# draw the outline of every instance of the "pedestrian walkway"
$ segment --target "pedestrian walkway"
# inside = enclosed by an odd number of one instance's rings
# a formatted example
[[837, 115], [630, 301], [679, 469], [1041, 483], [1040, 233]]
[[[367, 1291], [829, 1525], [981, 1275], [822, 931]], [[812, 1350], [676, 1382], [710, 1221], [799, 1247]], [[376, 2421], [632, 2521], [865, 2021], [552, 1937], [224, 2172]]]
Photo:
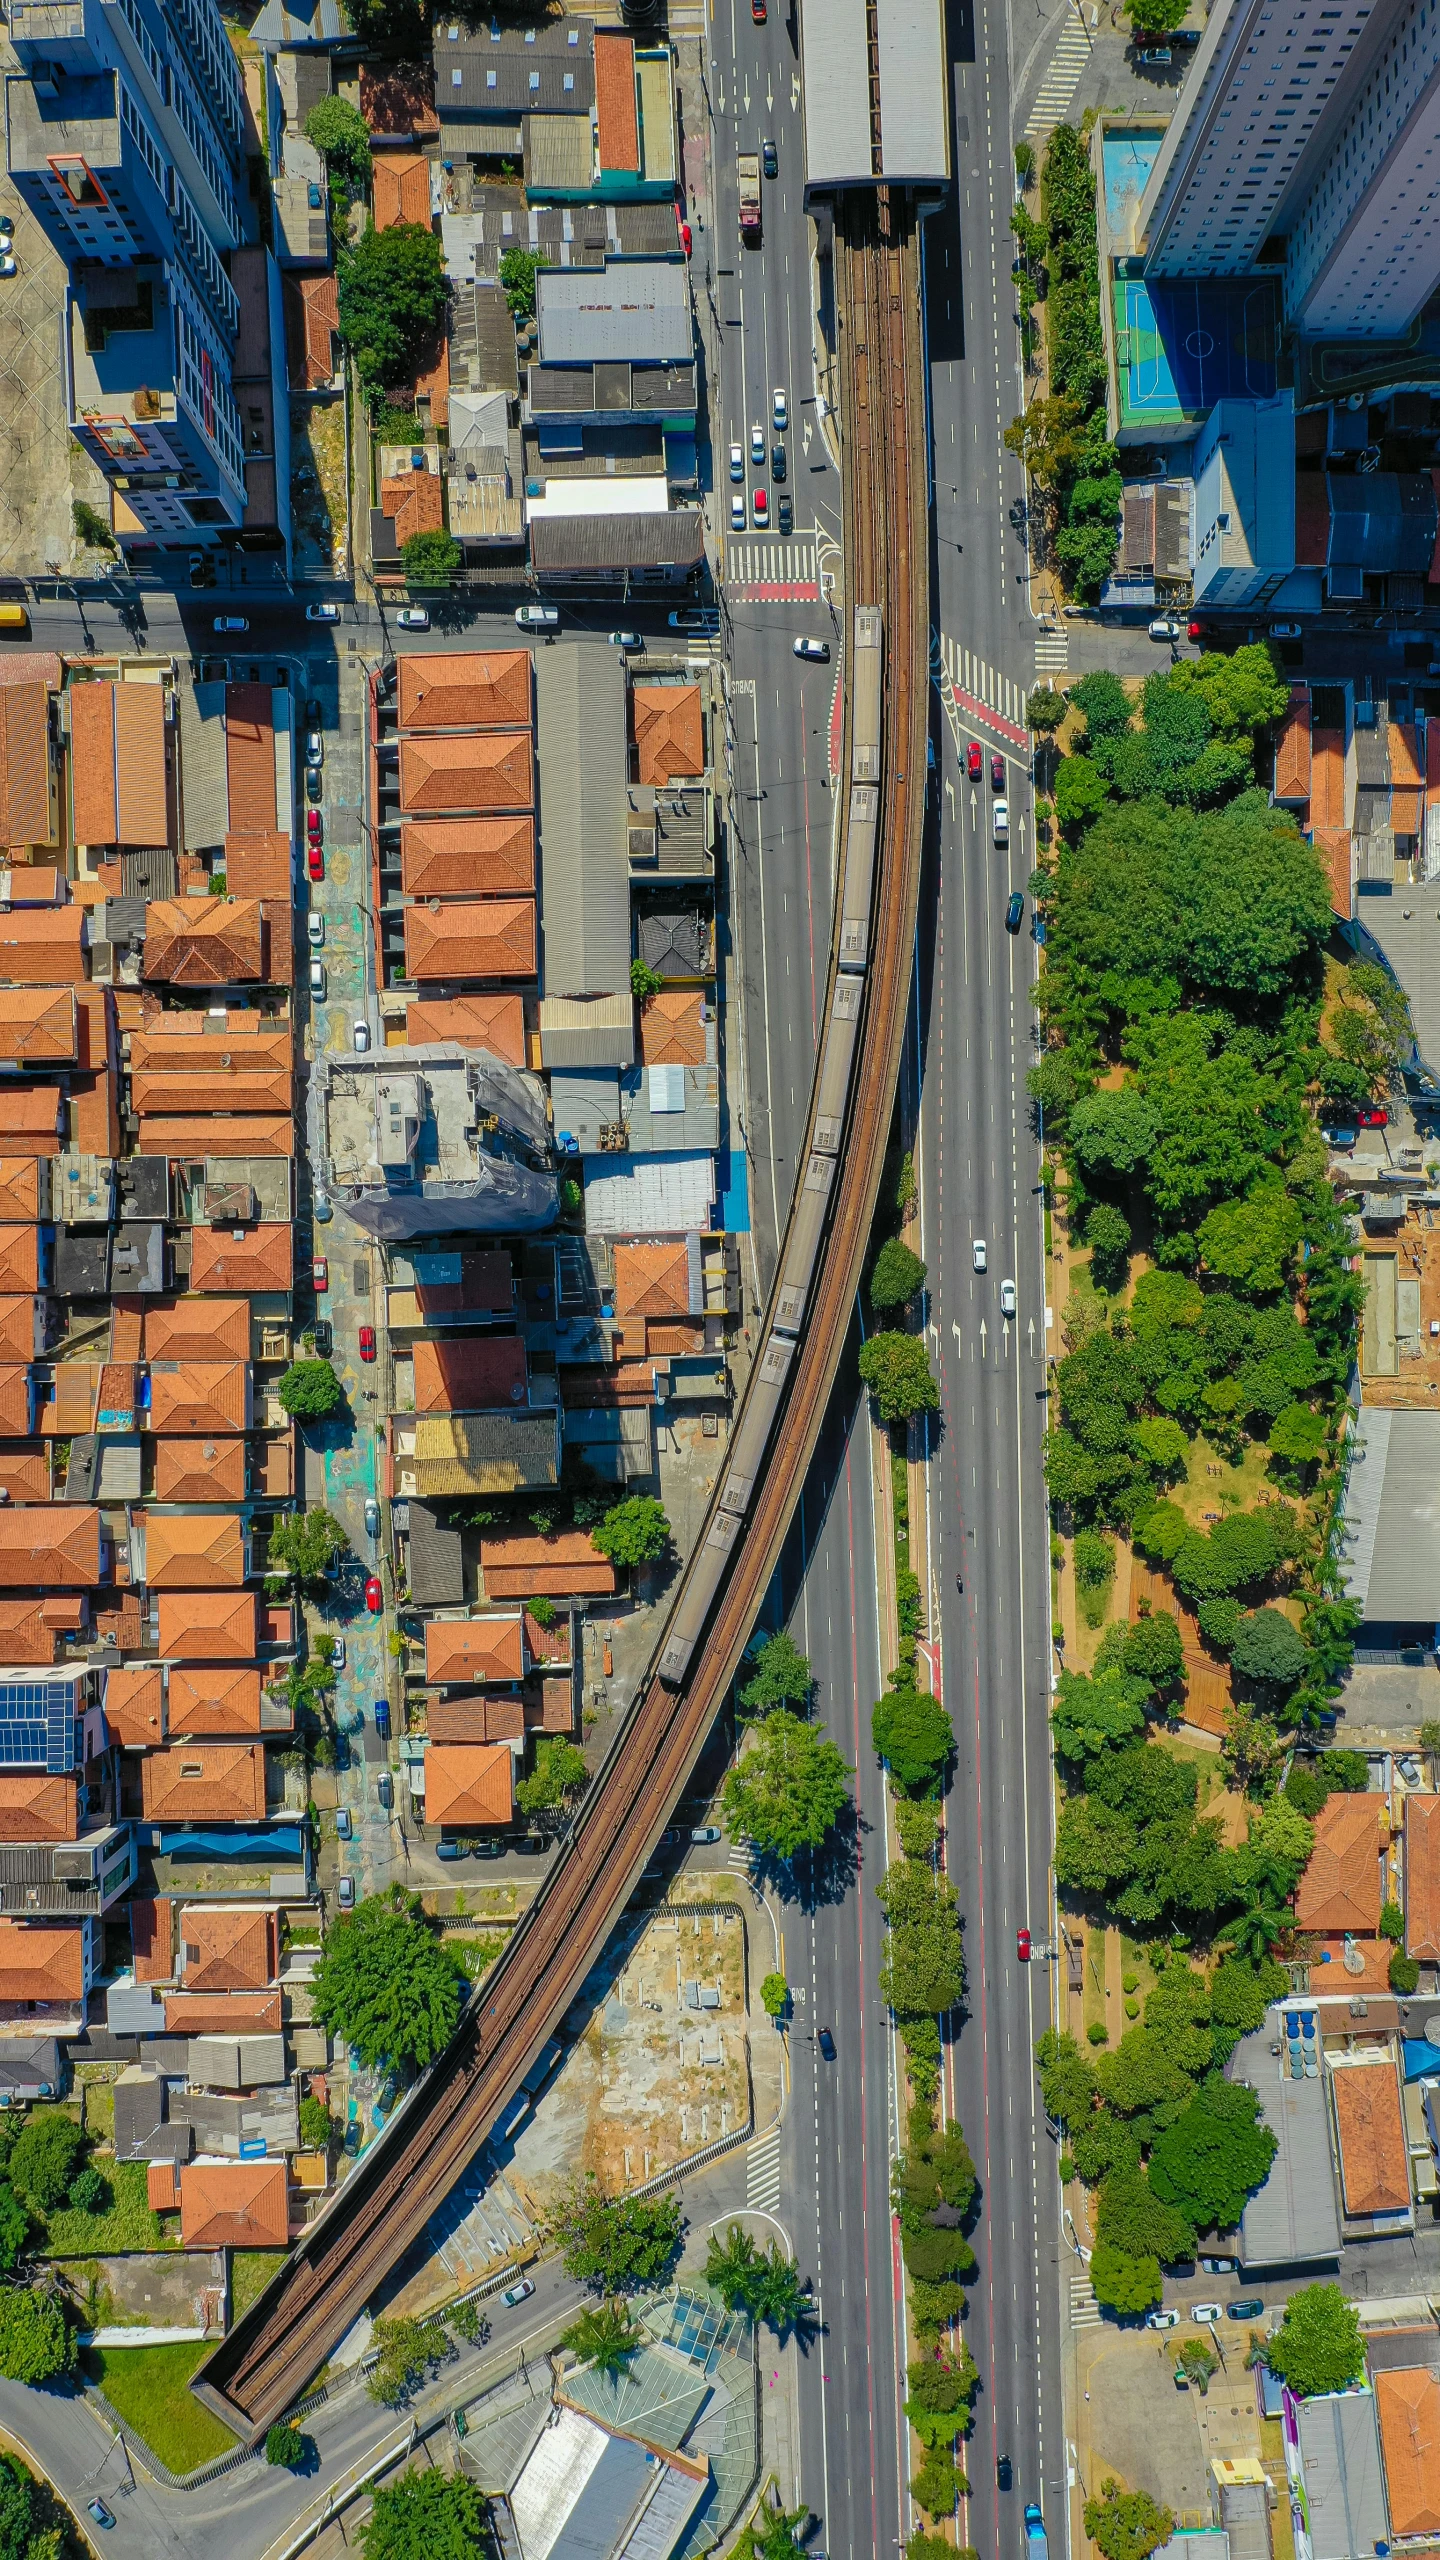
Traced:
[[1023, 687], [945, 635], [938, 635], [938, 659], [932, 654], [932, 675], [966, 725], [989, 729], [1019, 751], [1029, 751], [1029, 733], [1024, 724], [1026, 695]]
[[820, 591], [816, 541], [811, 535], [769, 541], [732, 540], [726, 552], [723, 583], [733, 599], [747, 601], [820, 601]]
[[1072, 2330], [1101, 2325], [1102, 2316], [1089, 2279], [1083, 2276], [1071, 2276], [1070, 2281], [1070, 2323]]
[[750, 2211], [773, 2212], [778, 2208], [780, 2193], [780, 2128], [777, 2124], [769, 2133], [761, 2136], [749, 2146], [746, 2155], [746, 2206]]
[[1069, 671], [1069, 630], [1062, 624], [1054, 629], [1039, 629], [1036, 640], [1036, 659], [1037, 673], [1043, 677]]
[[1064, 120], [1093, 47], [1093, 39], [1073, 4], [1067, 11], [1060, 38], [1045, 75], [1026, 127], [1026, 137], [1035, 142]]

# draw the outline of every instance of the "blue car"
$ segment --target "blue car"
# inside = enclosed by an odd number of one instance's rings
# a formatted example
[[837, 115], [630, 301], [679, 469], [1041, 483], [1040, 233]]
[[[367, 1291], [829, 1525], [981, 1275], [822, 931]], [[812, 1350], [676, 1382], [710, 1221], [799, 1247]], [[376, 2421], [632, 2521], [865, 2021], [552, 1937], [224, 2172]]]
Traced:
[[390, 1739], [390, 1710], [388, 1701], [383, 1698], [375, 1699], [373, 1708], [376, 1733], [383, 1740]]

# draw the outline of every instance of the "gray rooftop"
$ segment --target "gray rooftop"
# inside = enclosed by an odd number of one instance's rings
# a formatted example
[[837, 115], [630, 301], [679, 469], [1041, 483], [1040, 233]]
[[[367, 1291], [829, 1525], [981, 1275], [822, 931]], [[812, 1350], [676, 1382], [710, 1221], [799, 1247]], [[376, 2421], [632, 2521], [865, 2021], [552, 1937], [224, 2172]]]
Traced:
[[[866, 0], [801, 0], [806, 186], [816, 190], [877, 182], [873, 166]], [[881, 174], [887, 180], [948, 179], [948, 71], [944, 34], [944, 0], [876, 0]]]
[[435, 104], [443, 126], [447, 120], [516, 116], [531, 112], [588, 116], [594, 102], [593, 21], [566, 16], [541, 26], [502, 25], [497, 17], [472, 23], [443, 12], [434, 22]]
[[1440, 1612], [1440, 1413], [1397, 1411], [1363, 1405], [1358, 1415], [1345, 1496], [1345, 1540], [1341, 1552], [1346, 1591], [1372, 1623], [1434, 1622]]
[[948, 124], [949, 92], [944, 0], [876, 0], [882, 159], [885, 180], [946, 180], [949, 174]]
[[871, 180], [872, 164], [865, 0], [802, 0], [801, 15], [806, 180], [811, 189]]
[[413, 1498], [409, 1505], [409, 1580], [411, 1601], [417, 1608], [459, 1604], [465, 1597], [462, 1532], [443, 1523], [433, 1508]]
[[537, 573], [697, 566], [704, 558], [704, 519], [699, 507], [678, 507], [662, 513], [533, 518], [530, 528], [532, 561]]
[[[321, 1120], [334, 1200], [366, 1233], [392, 1238], [457, 1230], [492, 1231], [545, 1226], [555, 1215], [555, 1182], [548, 1168], [549, 1138], [543, 1094], [535, 1078], [482, 1052], [447, 1048], [399, 1049], [327, 1059], [319, 1070]], [[566, 658], [593, 654], [567, 650]]]
[[1313, 2560], [1371, 2560], [1377, 2545], [1390, 2540], [1375, 2403], [1369, 2390], [1301, 2401], [1297, 2410]]
[[719, 1145], [719, 1076], [715, 1065], [679, 1065], [650, 1068], [641, 1064], [617, 1070], [559, 1071], [552, 1075], [552, 1100], [557, 1131], [565, 1129], [576, 1138], [581, 1155], [602, 1153], [599, 1131], [605, 1125], [624, 1127], [631, 1152], [647, 1154], [713, 1150]]
[[624, 988], [598, 997], [545, 996], [539, 1005], [539, 1022], [543, 1065], [547, 1069], [631, 1064], [635, 1054], [634, 1001], [628, 986], [628, 970]]
[[179, 689], [180, 764], [183, 805], [183, 840], [186, 850], [195, 851], [221, 846], [228, 831], [228, 780], [224, 722], [225, 684], [206, 683]]
[[624, 670], [615, 652], [570, 648], [536, 652], [537, 732], [545, 989], [548, 996], [629, 995], [630, 950], [626, 768], [628, 761]]
[[[1416, 1052], [1404, 1062], [1407, 1073], [1415, 1073], [1423, 1065], [1420, 1080], [1433, 1086], [1440, 1073], [1440, 932], [1427, 930], [1427, 913], [1422, 905], [1406, 917], [1402, 899], [1390, 892], [1393, 871], [1386, 874], [1386, 894], [1367, 895], [1360, 908], [1359, 940], [1362, 957], [1376, 958], [1388, 966], [1401, 985], [1408, 1002]], [[1375, 736], [1386, 733], [1355, 730], [1357, 751]], [[1436, 921], [1432, 913], [1428, 920], [1432, 928]]]
[[1280, 2063], [1270, 2052], [1271, 2043], [1283, 2040], [1280, 2011], [1270, 2012], [1263, 2028], [1237, 2043], [1228, 2076], [1249, 2082], [1260, 2095], [1265, 2118], [1280, 2146], [1264, 2186], [1248, 2198], [1241, 2221], [1240, 2262], [1247, 2271], [1274, 2266], [1296, 2266], [1333, 2261], [1340, 2252], [1340, 2231], [1328, 2124], [1321, 2079], [1281, 2077]]
[[610, 360], [677, 363], [689, 360], [693, 352], [693, 329], [688, 272], [682, 260], [609, 260], [599, 269], [541, 269], [536, 282], [541, 361], [579, 364]]

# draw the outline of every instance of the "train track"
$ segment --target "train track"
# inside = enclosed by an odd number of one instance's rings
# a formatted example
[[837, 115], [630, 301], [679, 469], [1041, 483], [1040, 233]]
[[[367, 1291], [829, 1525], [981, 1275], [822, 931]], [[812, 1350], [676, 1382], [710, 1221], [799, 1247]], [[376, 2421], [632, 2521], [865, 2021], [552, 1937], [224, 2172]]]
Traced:
[[709, 1629], [679, 1693], [653, 1675], [635, 1700], [562, 1855], [447, 2049], [266, 2290], [192, 2379], [197, 2395], [231, 2428], [252, 2439], [289, 2407], [457, 2181], [574, 1995], [634, 1889], [722, 1704], [779, 1556], [825, 1413], [860, 1276], [886, 1145], [903, 1041], [919, 883], [926, 763], [928, 617], [926, 491], [917, 232], [910, 200], [885, 190], [838, 205], [835, 248], [847, 516], [847, 603], [881, 607], [886, 633], [881, 825], [863, 1045], [834, 1192], [830, 1228], [776, 1435]]

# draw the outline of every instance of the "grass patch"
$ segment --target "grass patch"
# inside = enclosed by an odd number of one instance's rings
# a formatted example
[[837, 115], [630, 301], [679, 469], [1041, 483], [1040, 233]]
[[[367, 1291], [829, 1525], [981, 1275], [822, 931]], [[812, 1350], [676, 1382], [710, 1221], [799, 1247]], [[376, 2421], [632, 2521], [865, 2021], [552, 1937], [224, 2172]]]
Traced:
[[211, 2350], [205, 2342], [185, 2342], [154, 2347], [81, 2350], [82, 2364], [122, 2417], [178, 2478], [234, 2448], [238, 2440], [194, 2398], [188, 2387], [190, 2377]]
[[1238, 1466], [1224, 1456], [1201, 1434], [1191, 1442], [1187, 1475], [1168, 1495], [1195, 1528], [1209, 1527], [1203, 1516], [1208, 1511], [1223, 1515], [1250, 1508], [1265, 1494], [1276, 1490], [1263, 1443], [1248, 1442]]
[[232, 2251], [230, 2270], [231, 2315], [233, 2324], [250, 2307], [271, 2280], [286, 2263], [287, 2253], [246, 2250]]
[[1086, 1923], [1083, 1961], [1083, 2003], [1082, 2034], [1088, 2035], [1090, 2024], [1097, 2022], [1108, 2027], [1107, 2006], [1105, 1995], [1106, 1965], [1106, 1931], [1101, 1927]]
[[109, 2212], [92, 2214], [65, 2208], [44, 2216], [43, 2253], [56, 2258], [86, 2258], [177, 2247], [148, 2203], [146, 2166], [142, 2163], [105, 2163], [102, 2170], [114, 2198]]
[[107, 2143], [113, 2142], [114, 2128], [114, 2096], [113, 2083], [92, 2082], [85, 2083], [82, 2090], [84, 2127], [88, 2136]]

